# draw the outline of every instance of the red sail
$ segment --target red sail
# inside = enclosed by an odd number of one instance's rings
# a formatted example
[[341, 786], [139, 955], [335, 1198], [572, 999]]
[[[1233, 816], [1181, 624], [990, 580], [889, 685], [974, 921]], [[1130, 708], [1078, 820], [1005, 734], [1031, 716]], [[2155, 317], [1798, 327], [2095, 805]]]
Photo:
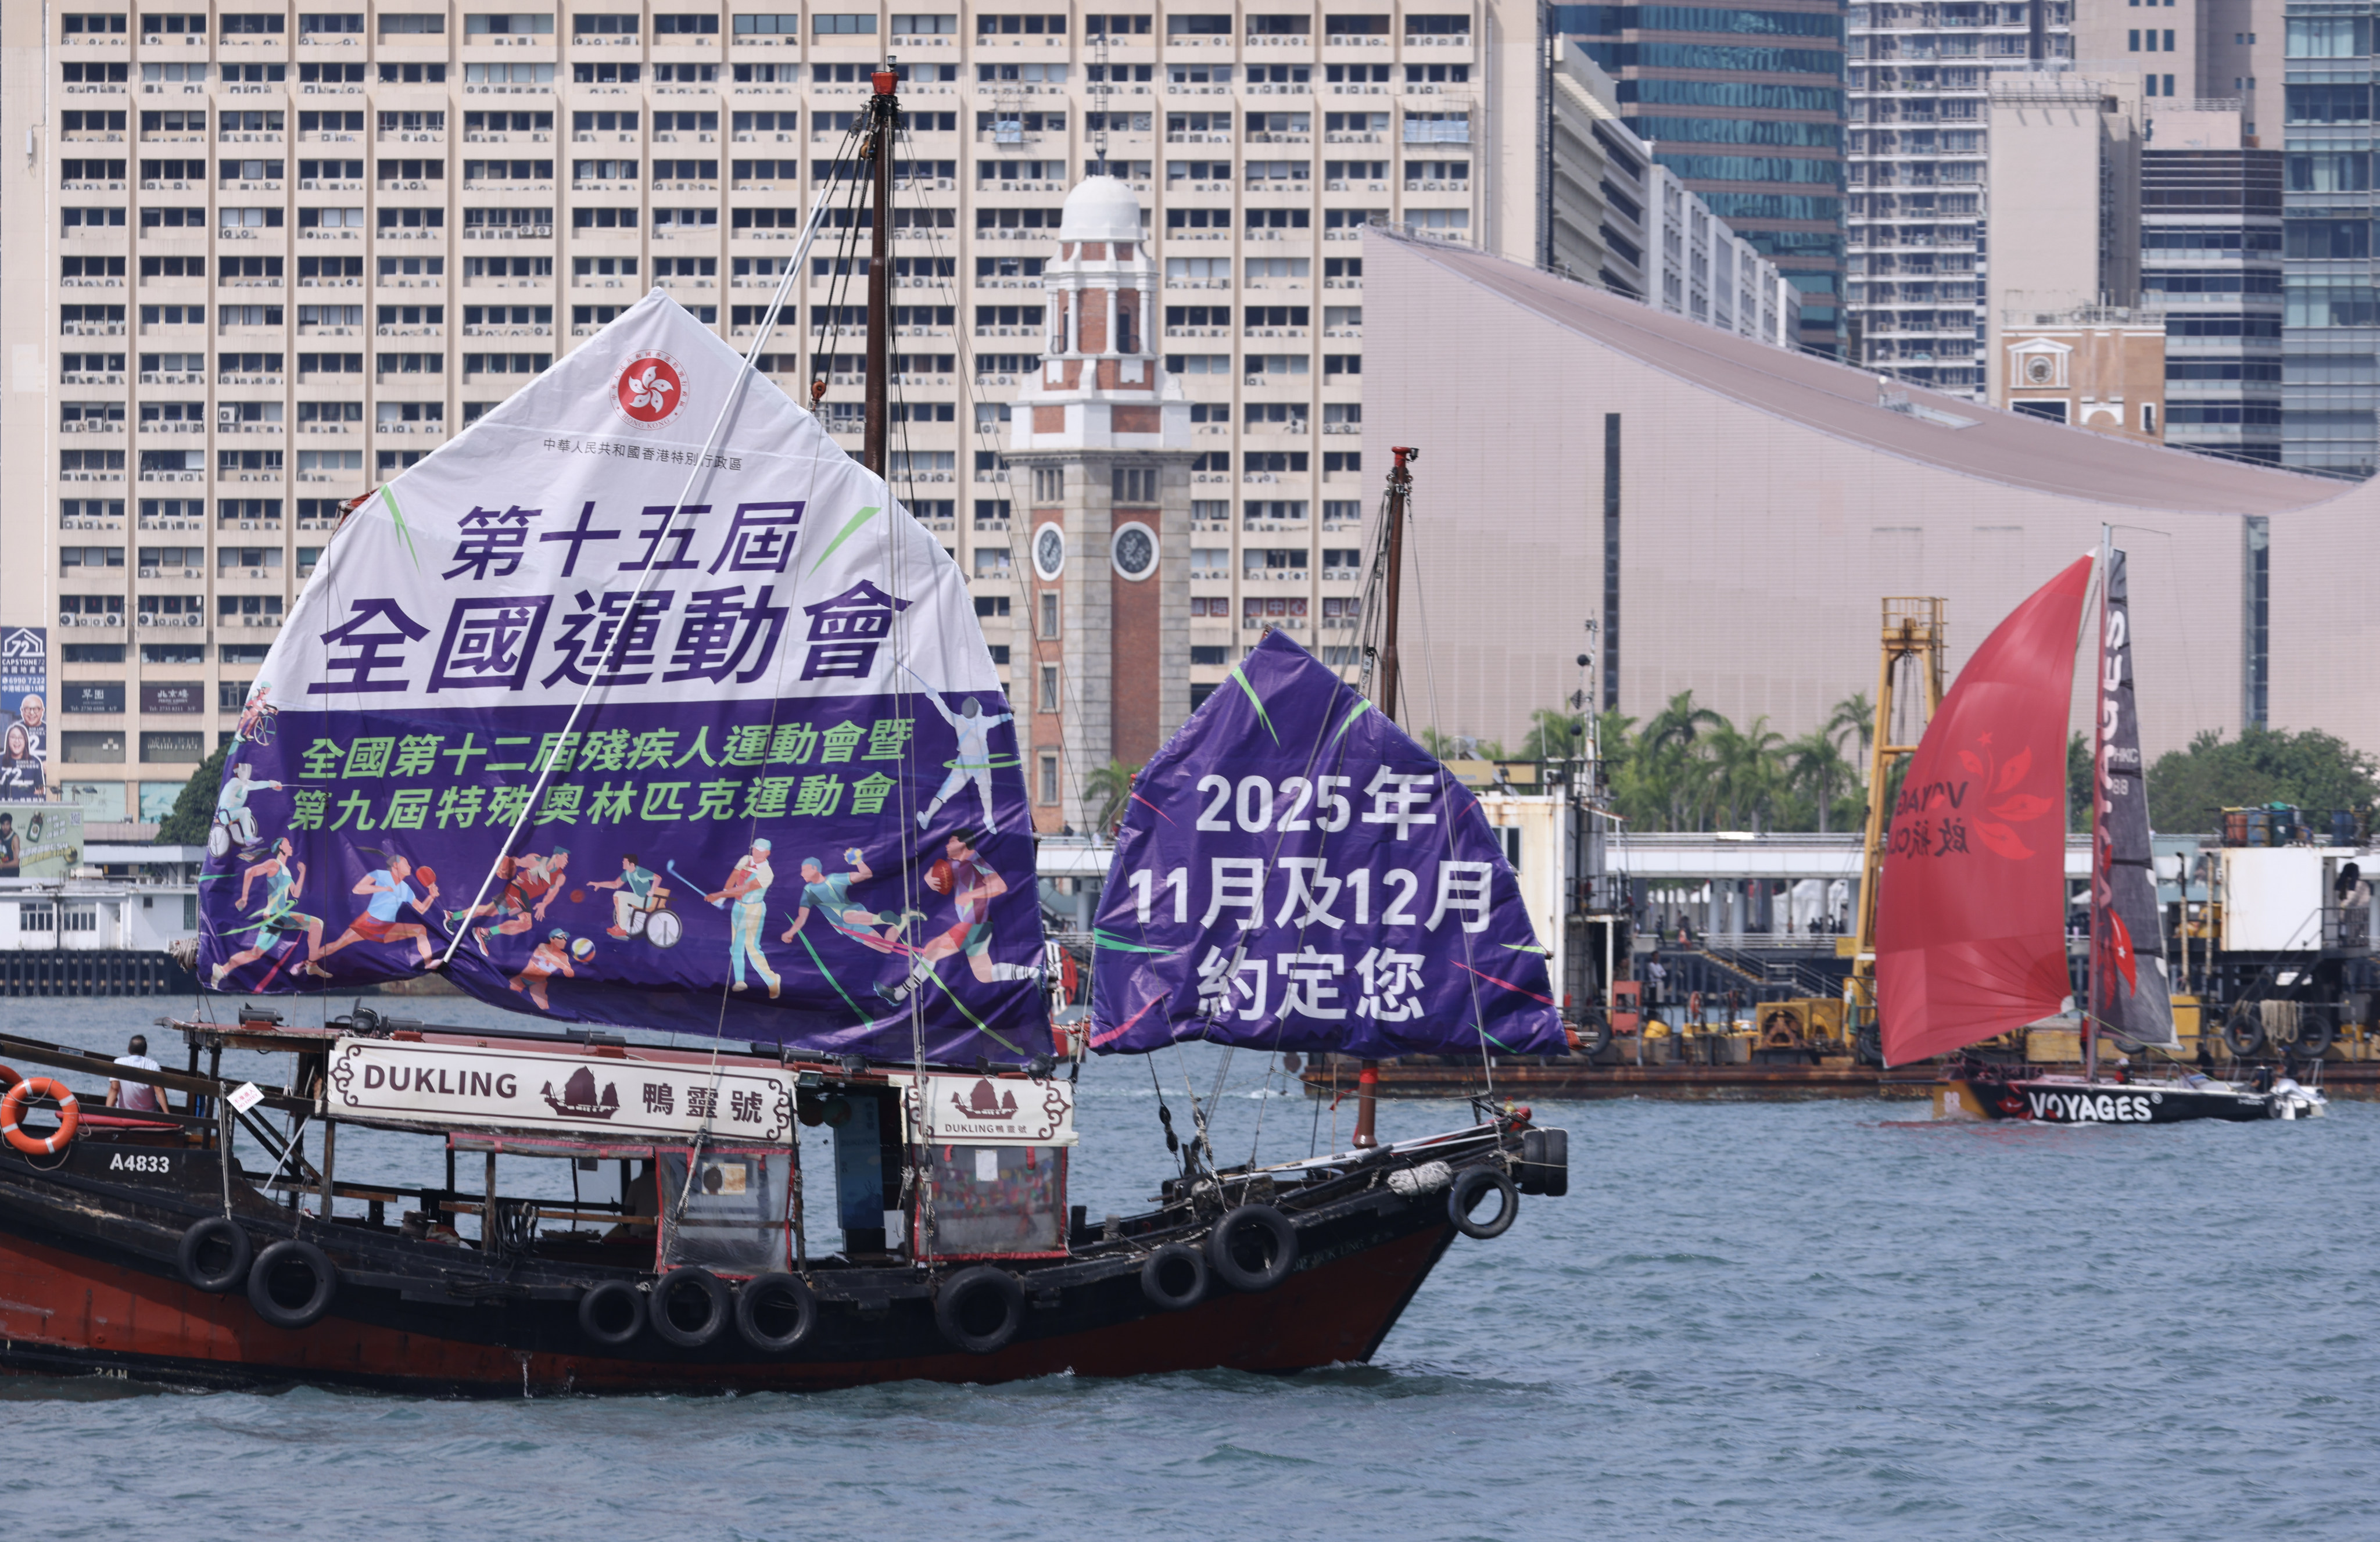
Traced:
[[1905, 1063], [1987, 1038], [2056, 1012], [2070, 994], [2064, 936], [2065, 765], [2078, 626], [2093, 563], [2080, 559], [2017, 608], [1978, 649], [1940, 706], [1907, 770], [1893, 812], [1889, 847], [1880, 878], [1876, 965], [1882, 1038], [1887, 1063]]

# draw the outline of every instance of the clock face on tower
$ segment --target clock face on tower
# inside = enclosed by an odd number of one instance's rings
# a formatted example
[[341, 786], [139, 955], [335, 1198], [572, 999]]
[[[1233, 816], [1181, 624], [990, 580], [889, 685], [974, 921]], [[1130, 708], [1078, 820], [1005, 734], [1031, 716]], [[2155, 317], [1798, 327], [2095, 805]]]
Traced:
[[1054, 581], [1062, 576], [1065, 564], [1066, 545], [1062, 530], [1057, 524], [1044, 524], [1038, 528], [1033, 538], [1032, 557], [1037, 575], [1044, 581]]
[[1116, 572], [1127, 579], [1136, 581], [1147, 578], [1157, 567], [1160, 554], [1155, 532], [1144, 524], [1135, 521], [1117, 526], [1111, 540], [1111, 562]]

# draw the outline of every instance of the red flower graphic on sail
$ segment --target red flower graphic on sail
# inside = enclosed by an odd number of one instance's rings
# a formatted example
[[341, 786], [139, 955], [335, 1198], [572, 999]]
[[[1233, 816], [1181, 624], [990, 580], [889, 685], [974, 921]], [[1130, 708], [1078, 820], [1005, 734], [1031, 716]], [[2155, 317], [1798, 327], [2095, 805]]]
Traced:
[[683, 400], [683, 381], [674, 360], [665, 355], [648, 353], [637, 357], [625, 367], [615, 385], [617, 404], [624, 414], [639, 424], [651, 425], [664, 421], [677, 410]]
[[2011, 826], [2034, 820], [2058, 807], [2055, 799], [2035, 794], [2012, 791], [2033, 768], [2032, 747], [2022, 748], [2004, 764], [1994, 766], [1989, 747], [1992, 735], [1985, 734], [1977, 743], [1983, 753], [1961, 749], [1957, 756], [1961, 764], [1975, 780], [1976, 784], [1988, 786], [1992, 796], [2007, 795], [1984, 810], [1993, 818], [1976, 821], [1975, 833], [1987, 850], [2005, 858], [2019, 860], [2032, 857], [2035, 853], [2024, 844]]

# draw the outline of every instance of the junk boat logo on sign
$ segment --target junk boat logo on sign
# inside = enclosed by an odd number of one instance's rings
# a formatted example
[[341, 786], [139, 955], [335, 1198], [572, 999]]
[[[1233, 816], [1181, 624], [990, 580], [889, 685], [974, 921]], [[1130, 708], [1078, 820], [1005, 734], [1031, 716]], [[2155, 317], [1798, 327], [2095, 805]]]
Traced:
[[2155, 1094], [2107, 1094], [2041, 1092], [2029, 1092], [2030, 1118], [2077, 1123], [2152, 1122], [2151, 1102], [2162, 1099]]
[[[953, 1142], [978, 1145], [1074, 1145], [1071, 1088], [1060, 1081], [1024, 1081], [929, 1075], [924, 1089], [926, 1138], [932, 1142]], [[913, 1116], [918, 1104], [911, 1103]]]
[[633, 421], [645, 426], [658, 425], [672, 417], [683, 403], [683, 379], [675, 359], [665, 354], [649, 351], [632, 359], [622, 370], [615, 386], [619, 409]]
[[562, 1100], [555, 1099], [550, 1081], [542, 1087], [540, 1096], [556, 1114], [609, 1121], [618, 1112], [619, 1105], [615, 1084], [605, 1084], [599, 1098], [592, 1073], [582, 1065], [565, 1080]]

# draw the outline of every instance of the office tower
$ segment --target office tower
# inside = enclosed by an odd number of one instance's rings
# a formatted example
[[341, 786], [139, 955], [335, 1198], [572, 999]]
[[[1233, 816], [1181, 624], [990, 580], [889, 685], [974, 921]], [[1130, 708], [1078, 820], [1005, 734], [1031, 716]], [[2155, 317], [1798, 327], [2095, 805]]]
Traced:
[[1830, 353], [1837, 348], [1844, 233], [1844, 8], [1834, 0], [1777, 0], [1760, 10], [1627, 5], [1552, 6], [1554, 30], [1573, 39], [1621, 84], [1621, 111], [1660, 162], [1702, 198], [1711, 212], [1778, 264], [1801, 291], [1802, 342]]

